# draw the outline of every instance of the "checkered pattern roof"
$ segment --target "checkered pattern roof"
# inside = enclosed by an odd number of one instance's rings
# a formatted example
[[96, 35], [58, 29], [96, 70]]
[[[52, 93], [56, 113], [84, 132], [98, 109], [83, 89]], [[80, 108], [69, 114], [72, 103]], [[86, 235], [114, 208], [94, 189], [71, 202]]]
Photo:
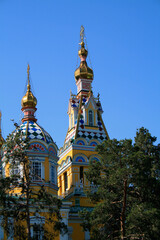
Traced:
[[33, 140], [33, 139], [45, 141], [46, 143], [50, 143], [54, 141], [53, 140], [49, 134], [41, 127], [35, 122], [31, 121], [26, 121], [22, 123], [20, 127], [21, 131], [29, 137], [29, 139]]

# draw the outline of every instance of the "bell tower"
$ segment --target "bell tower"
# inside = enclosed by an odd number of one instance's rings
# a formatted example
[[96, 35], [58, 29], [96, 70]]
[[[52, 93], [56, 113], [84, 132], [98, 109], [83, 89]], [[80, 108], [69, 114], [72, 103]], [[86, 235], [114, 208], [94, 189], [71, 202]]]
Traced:
[[89, 239], [89, 233], [83, 231], [80, 225], [81, 221], [78, 214], [79, 211], [85, 208], [92, 209], [93, 205], [87, 197], [85, 192], [90, 186], [90, 185], [85, 176], [85, 172], [88, 170], [89, 162], [99, 161], [99, 157], [95, 147], [100, 144], [109, 137], [102, 118], [103, 111], [99, 95], [95, 97], [92, 90], [93, 70], [88, 67], [86, 59], [87, 59], [88, 52], [85, 47], [84, 38], [84, 28], [82, 25], [80, 33], [81, 42], [80, 43], [80, 49], [78, 52], [80, 59], [80, 66], [76, 69], [74, 74], [77, 87], [77, 94], [70, 93], [69, 106], [68, 104], [69, 125], [63, 147], [61, 147], [59, 151], [58, 184], [59, 189], [58, 194], [63, 200], [72, 202], [71, 209], [69, 215], [69, 226], [73, 228], [72, 238], [78, 240], [85, 239]]

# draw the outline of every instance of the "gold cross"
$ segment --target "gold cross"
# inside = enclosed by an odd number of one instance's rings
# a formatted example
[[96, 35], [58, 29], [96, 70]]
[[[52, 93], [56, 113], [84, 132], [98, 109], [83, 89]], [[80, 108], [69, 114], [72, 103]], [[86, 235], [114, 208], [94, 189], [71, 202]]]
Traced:
[[84, 28], [82, 24], [81, 27], [80, 34], [81, 42], [84, 42]]
[[28, 63], [27, 71], [28, 79], [28, 83], [29, 81], [30, 69], [30, 67]]

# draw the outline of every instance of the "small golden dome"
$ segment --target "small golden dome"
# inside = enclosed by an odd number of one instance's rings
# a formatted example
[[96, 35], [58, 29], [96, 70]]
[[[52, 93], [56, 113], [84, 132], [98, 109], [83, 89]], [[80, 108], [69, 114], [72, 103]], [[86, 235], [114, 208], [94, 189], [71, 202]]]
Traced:
[[78, 67], [75, 71], [75, 79], [78, 80], [80, 78], [89, 79], [93, 79], [93, 71], [92, 69], [88, 67], [86, 60], [88, 53], [89, 52], [85, 49], [84, 42], [81, 42], [81, 48], [78, 52], [79, 56], [81, 60], [79, 68]]
[[78, 67], [75, 71], [75, 79], [78, 80], [79, 78], [86, 79], [93, 79], [93, 70], [87, 66], [87, 62], [86, 61], [82, 61], [84, 62], [81, 62], [79, 68]]
[[81, 48], [78, 52], [79, 57], [81, 58], [83, 56], [87, 57], [88, 53], [89, 52], [85, 49], [84, 42], [82, 42], [80, 43], [81, 47]]
[[30, 89], [30, 85], [27, 85], [27, 91], [23, 98], [22, 99], [21, 104], [23, 109], [23, 107], [34, 107], [35, 108], [37, 104], [37, 100], [35, 96], [34, 98], [34, 96]]
[[28, 63], [27, 74], [28, 72], [28, 80], [27, 91], [23, 98], [22, 99], [21, 104], [22, 108], [27, 107], [33, 107], [35, 108], [37, 104], [37, 100], [36, 98], [31, 91], [30, 83], [29, 78], [29, 72], [30, 68]]

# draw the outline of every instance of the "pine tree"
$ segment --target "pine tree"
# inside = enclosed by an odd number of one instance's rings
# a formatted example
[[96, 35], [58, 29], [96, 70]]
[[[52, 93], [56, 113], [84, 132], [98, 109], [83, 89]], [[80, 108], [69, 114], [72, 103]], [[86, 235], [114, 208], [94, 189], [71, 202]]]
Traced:
[[[35, 216], [40, 221], [45, 217], [45, 226], [43, 223], [43, 229], [36, 229], [43, 232], [43, 239], [53, 239], [59, 232], [64, 233], [67, 231], [67, 227], [62, 221], [60, 213], [60, 209], [62, 204], [61, 200], [53, 196], [45, 190], [44, 184], [40, 184], [38, 187], [38, 190], [32, 186], [34, 174], [32, 170], [32, 166], [28, 156], [29, 148], [29, 139], [24, 136], [18, 126], [15, 131], [7, 137], [5, 145], [3, 150], [4, 154], [2, 164], [3, 168], [3, 172], [2, 176], [0, 180], [0, 215], [2, 219], [2, 225], [4, 228], [7, 235], [16, 237], [17, 240], [24, 240], [26, 239], [31, 240], [31, 218]], [[46, 227], [45, 228], [46, 224], [50, 224], [50, 228]], [[44, 180], [41, 181], [45, 184]], [[39, 226], [34, 226], [35, 228]]]
[[119, 141], [115, 139], [106, 141], [97, 147], [97, 150], [100, 156], [100, 162], [90, 163], [90, 166], [86, 176], [89, 181], [97, 187], [97, 191], [92, 192], [92, 188], [88, 193], [89, 197], [96, 205], [92, 212], [90, 213], [85, 210], [81, 214], [84, 220], [82, 224], [85, 230], [88, 229], [91, 233], [91, 239], [101, 240], [106, 239], [143, 239], [147, 240], [152, 239], [159, 239], [160, 233], [160, 196], [158, 192], [160, 188], [160, 145], [154, 145], [156, 138], [151, 136], [147, 129], [142, 128], [137, 131], [134, 145], [131, 140], [121, 140]]

